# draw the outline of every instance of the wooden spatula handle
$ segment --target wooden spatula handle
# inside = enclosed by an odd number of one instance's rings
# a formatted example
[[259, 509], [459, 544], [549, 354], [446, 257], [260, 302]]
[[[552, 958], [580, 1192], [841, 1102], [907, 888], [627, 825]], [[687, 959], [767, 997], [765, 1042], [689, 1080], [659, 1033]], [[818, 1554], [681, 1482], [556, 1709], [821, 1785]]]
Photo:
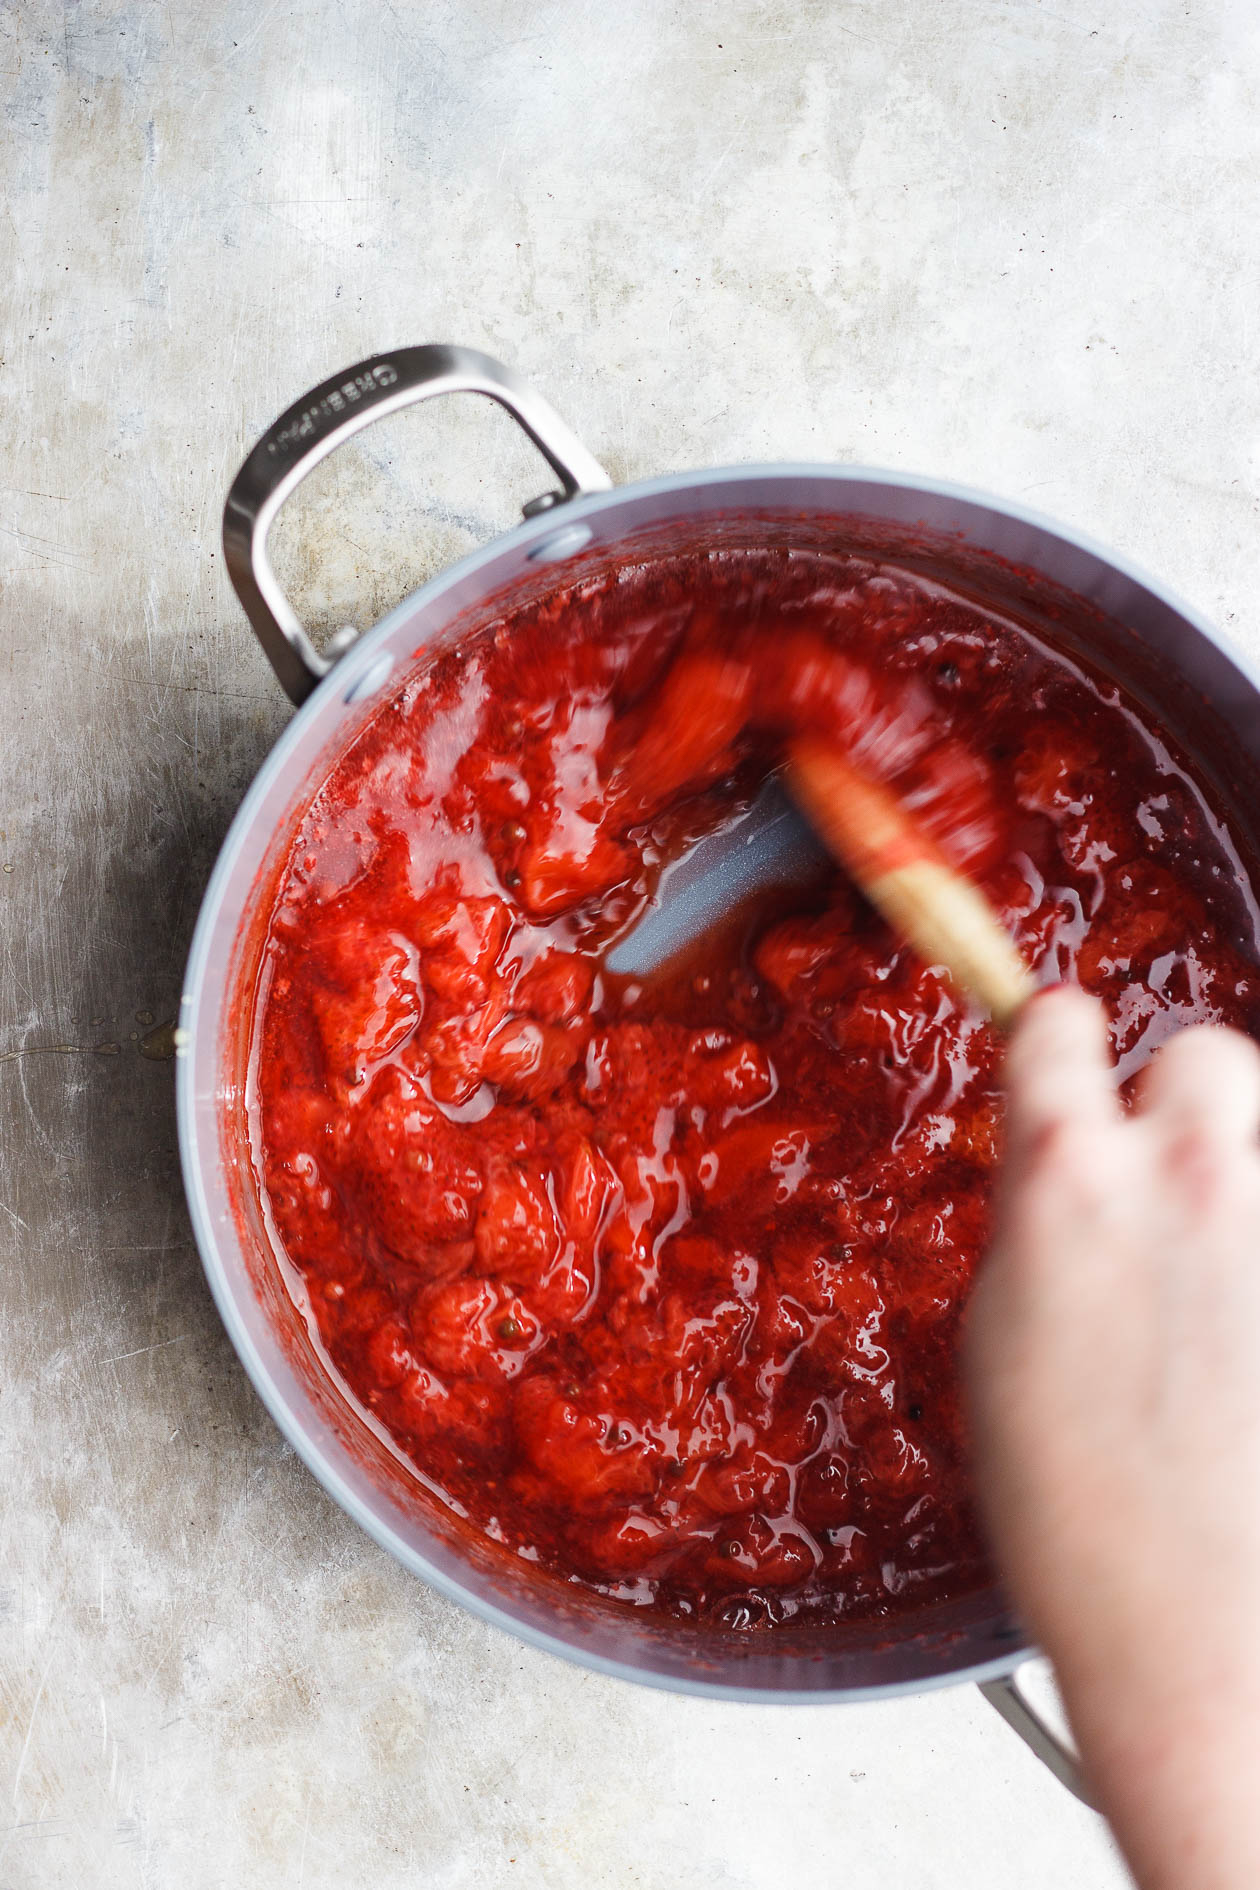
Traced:
[[788, 747], [787, 784], [811, 823], [872, 903], [927, 962], [941, 966], [960, 989], [987, 1010], [999, 1027], [1008, 1028], [1035, 988], [1031, 974], [981, 891], [950, 864], [937, 845], [921, 830], [890, 791], [855, 769], [842, 752], [819, 739], [800, 737]]

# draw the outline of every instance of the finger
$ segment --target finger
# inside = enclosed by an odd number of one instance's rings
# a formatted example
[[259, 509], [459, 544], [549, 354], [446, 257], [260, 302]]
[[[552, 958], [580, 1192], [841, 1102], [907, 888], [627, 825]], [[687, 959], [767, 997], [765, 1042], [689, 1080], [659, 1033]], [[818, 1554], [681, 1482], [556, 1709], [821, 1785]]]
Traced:
[[1255, 1141], [1260, 1130], [1260, 1054], [1253, 1043], [1239, 1032], [1219, 1027], [1200, 1026], [1180, 1032], [1161, 1047], [1142, 1077], [1138, 1111], [1174, 1133], [1191, 1130], [1235, 1144]]
[[1026, 1006], [1011, 1038], [1006, 1061], [1007, 1109], [1007, 1161], [1012, 1170], [1043, 1141], [1047, 1133], [1068, 1122], [1085, 1127], [1095, 1125], [1102, 1133], [1121, 1119], [1108, 1050], [1105, 1012], [1098, 1001], [1074, 987], [1059, 987], [1041, 993]]

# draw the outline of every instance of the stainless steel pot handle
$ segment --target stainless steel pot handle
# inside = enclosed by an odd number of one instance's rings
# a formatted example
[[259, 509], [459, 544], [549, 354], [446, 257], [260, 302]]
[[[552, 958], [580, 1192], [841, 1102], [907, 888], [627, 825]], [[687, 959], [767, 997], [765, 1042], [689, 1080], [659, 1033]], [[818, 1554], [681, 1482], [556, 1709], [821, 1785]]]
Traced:
[[546, 493], [524, 506], [527, 517], [586, 491], [607, 489], [612, 484], [606, 472], [547, 403], [513, 371], [479, 351], [454, 346], [426, 345], [375, 355], [321, 383], [287, 409], [259, 440], [234, 479], [224, 508], [223, 541], [227, 569], [241, 603], [283, 687], [295, 704], [304, 701], [343, 651], [322, 657], [313, 647], [278, 582], [267, 554], [267, 536], [279, 509], [308, 473], [341, 443], [374, 420], [440, 394], [469, 391], [490, 397], [506, 408], [544, 456], [561, 482], [561, 490]]
[[1083, 1775], [1078, 1757], [1047, 1724], [1019, 1684], [1020, 1669], [1012, 1673], [996, 1680], [980, 1684], [980, 1692], [1056, 1778], [1081, 1802], [1090, 1809], [1099, 1810], [1098, 1805]]

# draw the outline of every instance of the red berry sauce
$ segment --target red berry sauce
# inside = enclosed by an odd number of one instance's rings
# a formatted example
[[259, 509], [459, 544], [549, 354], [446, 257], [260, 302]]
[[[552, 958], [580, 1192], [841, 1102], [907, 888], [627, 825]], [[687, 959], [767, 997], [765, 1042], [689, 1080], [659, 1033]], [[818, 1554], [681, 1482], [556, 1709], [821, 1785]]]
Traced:
[[827, 731], [912, 803], [946, 850], [982, 882], [1043, 981], [1074, 979], [1108, 999], [1121, 1078], [1129, 1079], [1172, 1028], [1201, 1019], [1260, 1024], [1255, 904], [1213, 795], [1132, 700], [1014, 623], [897, 569], [807, 555], [733, 553], [659, 561], [587, 581], [426, 662], [353, 743], [308, 809], [278, 884], [260, 978], [255, 1032], [257, 1137], [273, 1224], [307, 1315], [345, 1386], [447, 1498], [507, 1549], [638, 1604], [736, 1626], [890, 1613], [970, 1589], [990, 1579], [969, 1504], [954, 1359], [959, 1317], [984, 1241], [1000, 1114], [998, 1041], [937, 976], [904, 950], [837, 871], [756, 899], [650, 980], [612, 976], [603, 956], [642, 911], [664, 863], [745, 805], [794, 728]]

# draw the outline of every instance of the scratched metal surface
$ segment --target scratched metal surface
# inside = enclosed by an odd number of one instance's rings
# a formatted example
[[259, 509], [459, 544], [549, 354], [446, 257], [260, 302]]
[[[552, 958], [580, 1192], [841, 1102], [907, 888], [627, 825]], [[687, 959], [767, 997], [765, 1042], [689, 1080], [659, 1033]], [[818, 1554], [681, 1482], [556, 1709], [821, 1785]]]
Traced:
[[[729, 1709], [642, 1693], [527, 1653], [409, 1582], [324, 1499], [275, 1435], [226, 1344], [204, 1290], [181, 1203], [164, 1038], [201, 887], [232, 810], [287, 712], [221, 578], [216, 527], [225, 484], [255, 430], [304, 386], [377, 346], [435, 338], [482, 345], [532, 374], [618, 477], [702, 462], [814, 455], [934, 470], [1032, 500], [1144, 559], [1256, 649], [1260, 388], [1252, 369], [1260, 292], [1260, 41], [1251, 0], [1057, 0], [733, 0], [721, 7], [458, 0], [9, 3], [0, 9], [0, 1699], [0, 1887], [218, 1886], [695, 1887], [1117, 1886], [1123, 1879], [1105, 1838], [969, 1692], [860, 1711]], [[313, 623], [368, 621], [439, 563], [506, 523], [539, 474], [504, 422], [464, 409], [397, 422], [329, 466], [284, 532], [283, 563]]]

